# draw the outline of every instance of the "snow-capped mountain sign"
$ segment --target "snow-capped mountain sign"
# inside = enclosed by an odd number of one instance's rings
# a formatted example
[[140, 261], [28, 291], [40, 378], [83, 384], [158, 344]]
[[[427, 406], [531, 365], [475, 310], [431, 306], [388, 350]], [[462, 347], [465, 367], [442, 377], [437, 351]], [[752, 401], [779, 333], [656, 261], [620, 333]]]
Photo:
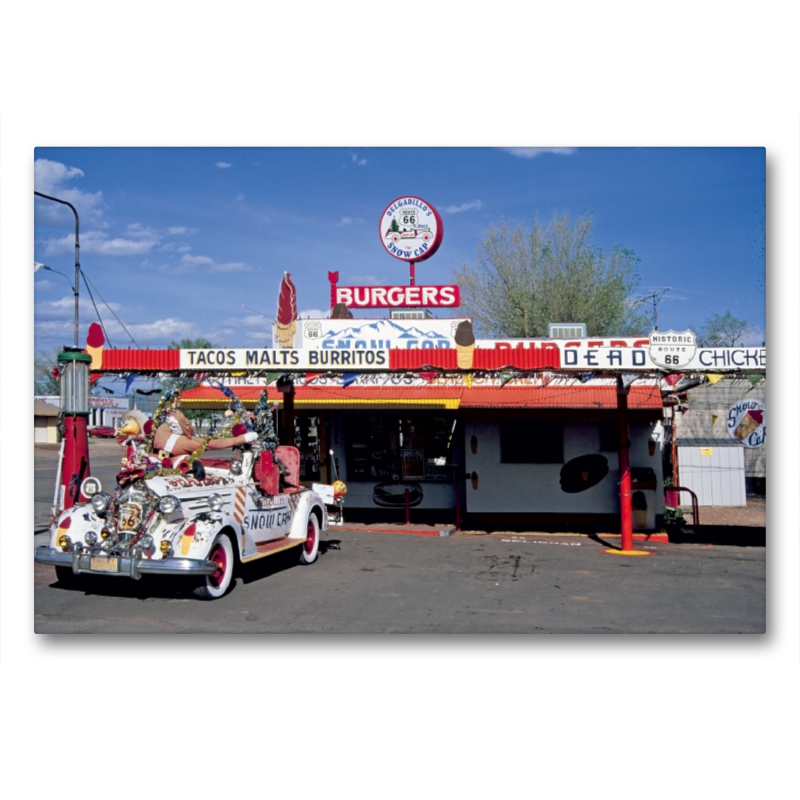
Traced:
[[423, 319], [403, 320], [381, 319], [329, 319], [299, 320], [300, 332], [298, 347], [314, 349], [363, 349], [386, 348], [415, 349], [445, 349], [456, 348], [455, 333], [458, 326], [466, 318], [449, 318], [445, 319]]

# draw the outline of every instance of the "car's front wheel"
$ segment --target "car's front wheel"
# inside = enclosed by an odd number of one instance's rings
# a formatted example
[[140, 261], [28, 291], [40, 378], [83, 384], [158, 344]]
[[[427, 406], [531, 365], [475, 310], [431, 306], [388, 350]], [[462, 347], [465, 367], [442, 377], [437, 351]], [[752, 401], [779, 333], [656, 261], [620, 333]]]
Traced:
[[206, 576], [205, 583], [194, 590], [195, 597], [206, 600], [212, 600], [220, 598], [226, 594], [231, 584], [235, 563], [233, 547], [230, 539], [225, 533], [221, 533], [214, 539], [208, 558], [217, 565], [217, 571], [212, 575]]
[[310, 512], [307, 523], [307, 537], [301, 551], [300, 560], [300, 564], [311, 564], [317, 559], [319, 550], [319, 527], [316, 515]]

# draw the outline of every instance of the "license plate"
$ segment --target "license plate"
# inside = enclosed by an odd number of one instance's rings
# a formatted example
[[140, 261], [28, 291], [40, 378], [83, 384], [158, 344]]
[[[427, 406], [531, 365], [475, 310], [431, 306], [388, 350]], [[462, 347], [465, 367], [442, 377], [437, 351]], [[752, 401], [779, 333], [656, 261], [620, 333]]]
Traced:
[[90, 567], [92, 571], [111, 572], [118, 572], [118, 557], [92, 557], [90, 560]]

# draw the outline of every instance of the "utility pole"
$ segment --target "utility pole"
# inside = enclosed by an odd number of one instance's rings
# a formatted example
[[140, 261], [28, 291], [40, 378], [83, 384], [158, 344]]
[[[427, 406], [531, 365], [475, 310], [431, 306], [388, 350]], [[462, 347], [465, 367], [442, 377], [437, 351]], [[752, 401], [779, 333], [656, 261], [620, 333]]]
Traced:
[[75, 277], [73, 290], [74, 296], [74, 347], [78, 348], [79, 328], [79, 277], [80, 273], [79, 252], [79, 219], [77, 211], [72, 204], [64, 200], [50, 196], [34, 191], [35, 195], [46, 199], [66, 205], [72, 210], [75, 218]]

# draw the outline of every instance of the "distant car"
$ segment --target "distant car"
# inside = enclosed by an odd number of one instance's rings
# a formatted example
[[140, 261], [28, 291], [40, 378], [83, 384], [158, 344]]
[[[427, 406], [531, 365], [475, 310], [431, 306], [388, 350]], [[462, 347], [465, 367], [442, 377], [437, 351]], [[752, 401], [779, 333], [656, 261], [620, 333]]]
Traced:
[[91, 436], [105, 438], [111, 438], [115, 436], [117, 432], [113, 427], [107, 426], [99, 426], [92, 428], [88, 428], [87, 433]]

